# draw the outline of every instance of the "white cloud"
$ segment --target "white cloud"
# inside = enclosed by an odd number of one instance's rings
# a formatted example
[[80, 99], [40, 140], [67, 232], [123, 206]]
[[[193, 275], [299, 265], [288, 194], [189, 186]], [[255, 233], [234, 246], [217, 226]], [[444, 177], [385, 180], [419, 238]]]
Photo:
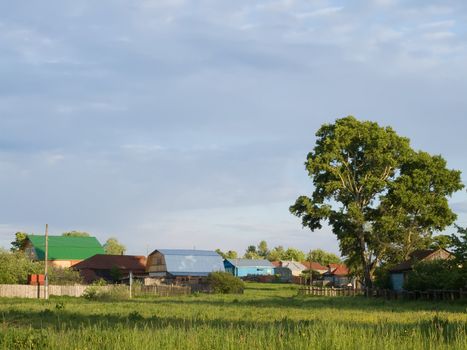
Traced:
[[305, 19], [321, 17], [325, 17], [334, 15], [337, 13], [341, 12], [343, 9], [343, 7], [327, 7], [308, 12], [296, 13], [295, 16], [299, 19]]

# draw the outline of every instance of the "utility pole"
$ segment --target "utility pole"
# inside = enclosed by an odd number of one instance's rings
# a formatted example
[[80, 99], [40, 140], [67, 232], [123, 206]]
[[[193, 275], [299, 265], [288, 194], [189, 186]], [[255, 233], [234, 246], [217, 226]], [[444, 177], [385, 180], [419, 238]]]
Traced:
[[46, 224], [45, 233], [45, 272], [44, 291], [44, 298], [47, 299], [48, 299], [49, 295], [48, 290], [48, 247], [48, 224]]
[[132, 293], [133, 277], [133, 273], [131, 270], [129, 273], [129, 296], [131, 300], [132, 297]]

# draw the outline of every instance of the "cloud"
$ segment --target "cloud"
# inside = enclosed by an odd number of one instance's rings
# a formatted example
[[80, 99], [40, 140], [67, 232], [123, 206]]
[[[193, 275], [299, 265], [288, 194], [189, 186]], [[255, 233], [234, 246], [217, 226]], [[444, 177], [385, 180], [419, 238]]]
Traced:
[[[0, 88], [0, 190], [0, 221], [6, 225], [1, 232], [24, 230], [42, 232], [46, 220], [56, 233], [76, 228], [93, 232], [102, 240], [113, 234], [130, 247], [130, 253], [144, 253], [147, 242], [154, 246], [218, 247], [243, 251], [246, 245], [267, 238], [272, 245], [337, 249], [336, 240], [328, 228], [314, 234], [302, 229], [298, 220], [289, 214], [288, 207], [298, 195], [310, 193], [313, 186], [302, 165], [314, 142], [314, 133], [321, 124], [349, 114], [393, 126], [400, 134], [411, 137], [414, 147], [445, 156], [453, 167], [466, 171], [463, 151], [467, 146], [464, 135], [467, 82], [464, 1], [451, 1], [441, 8], [436, 2], [354, 2], [343, 5], [336, 1], [241, 1], [227, 2], [148, 1], [137, 3], [123, 1], [92, 1], [0, 4], [0, 73], [3, 79]], [[62, 15], [53, 21], [43, 20], [52, 12]], [[454, 200], [465, 202], [465, 192]]]
[[327, 8], [322, 8], [314, 11], [308, 12], [298, 13], [294, 15], [299, 19], [304, 19], [320, 17], [333, 15], [343, 10], [343, 7], [325, 7]]

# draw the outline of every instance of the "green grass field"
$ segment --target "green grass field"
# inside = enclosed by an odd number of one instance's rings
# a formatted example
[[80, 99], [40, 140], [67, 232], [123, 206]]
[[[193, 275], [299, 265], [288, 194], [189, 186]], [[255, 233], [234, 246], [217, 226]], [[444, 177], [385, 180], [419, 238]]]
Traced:
[[244, 295], [196, 295], [173, 298], [150, 298], [111, 302], [93, 301], [77, 298], [52, 298], [48, 300], [0, 299], [1, 324], [0, 337], [0, 348], [7, 349], [51, 348], [55, 349], [288, 349], [467, 349], [467, 304], [458, 301], [454, 303], [402, 302], [347, 297], [335, 298], [298, 296], [296, 287], [288, 285], [260, 284], [249, 283]]

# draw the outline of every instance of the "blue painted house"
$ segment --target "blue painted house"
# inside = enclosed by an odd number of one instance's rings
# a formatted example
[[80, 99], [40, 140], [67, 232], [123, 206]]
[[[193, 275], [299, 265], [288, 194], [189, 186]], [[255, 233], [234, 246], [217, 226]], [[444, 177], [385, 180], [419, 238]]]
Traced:
[[238, 277], [256, 276], [273, 275], [274, 273], [274, 268], [273, 264], [269, 261], [264, 259], [225, 259], [224, 262], [225, 271], [230, 273]]

